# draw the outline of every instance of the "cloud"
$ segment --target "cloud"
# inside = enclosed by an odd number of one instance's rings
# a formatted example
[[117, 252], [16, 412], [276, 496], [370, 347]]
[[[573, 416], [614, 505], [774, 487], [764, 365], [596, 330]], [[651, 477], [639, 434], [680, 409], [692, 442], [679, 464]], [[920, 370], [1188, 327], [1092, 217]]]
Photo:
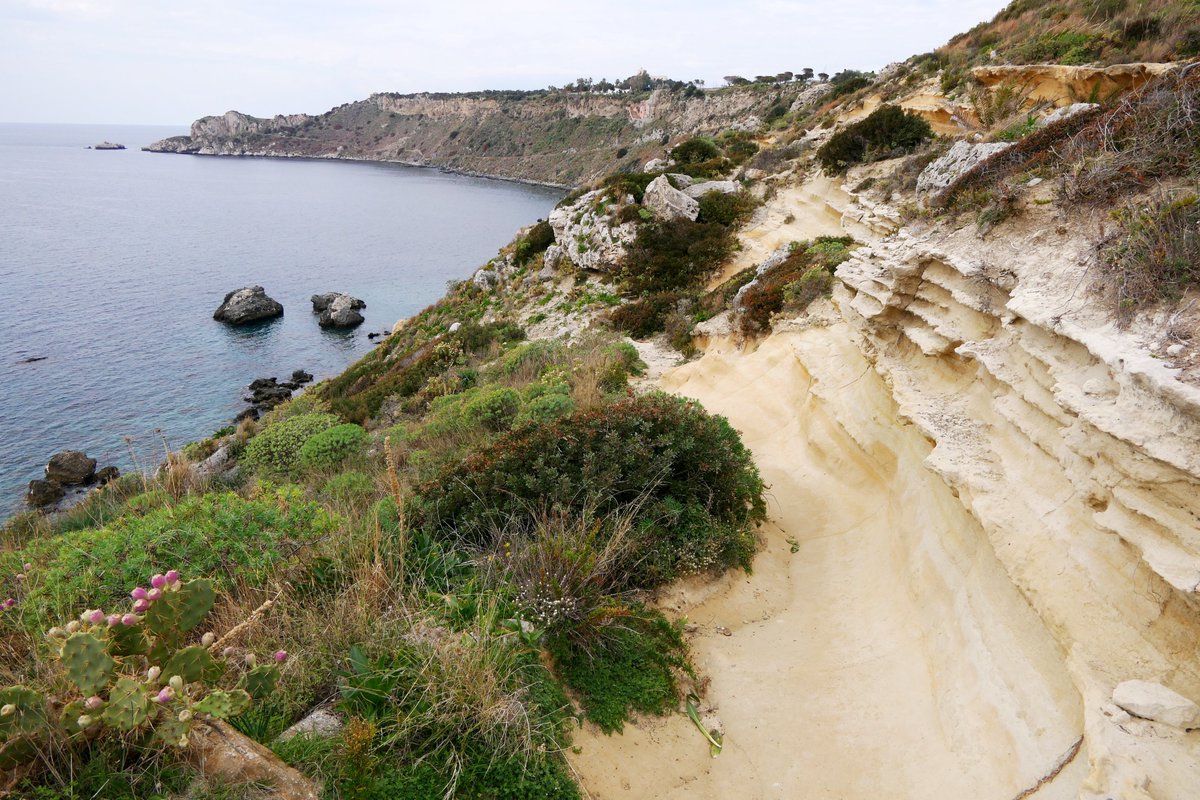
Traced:
[[23, 0], [0, 6], [0, 72], [16, 79], [0, 82], [0, 113], [10, 120], [186, 123], [195, 117], [232, 108], [258, 114], [299, 111], [318, 112], [376, 91], [452, 91], [489, 88], [535, 88], [584, 76], [618, 78], [645, 67], [653, 73], [717, 83], [726, 74], [764, 74], [807, 67], [832, 72], [842, 68], [874, 68], [931, 48], [1000, 10], [1004, 0], [824, 0], [747, 0], [735, 3], [706, 0], [610, 0], [602, 4], [563, 3], [558, 0], [512, 0], [501, 5], [489, 0], [450, 0], [440, 3], [398, 3], [382, 0], [257, 0], [209, 0], [203, 5], [162, 0]]

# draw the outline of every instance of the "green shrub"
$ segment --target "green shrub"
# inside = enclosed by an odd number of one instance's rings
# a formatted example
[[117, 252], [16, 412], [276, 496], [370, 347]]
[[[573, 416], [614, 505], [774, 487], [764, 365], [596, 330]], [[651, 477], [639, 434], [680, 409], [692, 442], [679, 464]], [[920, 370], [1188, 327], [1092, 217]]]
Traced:
[[526, 403], [516, 420], [516, 424], [537, 423], [544, 423], [573, 413], [575, 409], [575, 402], [569, 395], [557, 393], [539, 395]]
[[686, 296], [680, 292], [654, 292], [647, 296], [621, 305], [609, 312], [608, 318], [614, 328], [636, 339], [643, 339], [665, 330], [665, 319], [677, 306], [680, 300]]
[[582, 646], [563, 636], [549, 640], [548, 649], [554, 659], [556, 668], [564, 683], [578, 694], [585, 716], [607, 733], [620, 732], [632, 712], [662, 715], [674, 709], [678, 702], [677, 673], [690, 670], [681, 625], [673, 625], [657, 612], [643, 612], [645, 616], [626, 619], [597, 642]]
[[749, 218], [760, 203], [749, 192], [743, 191], [728, 194], [717, 191], [711, 191], [699, 198], [699, 222], [716, 223], [727, 226], [739, 224]]
[[671, 156], [678, 165], [693, 165], [702, 163], [721, 156], [721, 150], [712, 139], [704, 137], [694, 137], [674, 147], [670, 152]]
[[836, 99], [850, 94], [868, 86], [873, 82], [870, 74], [851, 70], [844, 70], [833, 76], [830, 80], [831, 87], [825, 101]]
[[374, 496], [376, 492], [375, 481], [368, 475], [359, 471], [348, 471], [329, 478], [321, 487], [320, 493], [323, 498], [334, 502], [349, 503]]
[[410, 523], [415, 527], [480, 545], [488, 544], [496, 530], [512, 527], [513, 520], [541, 513], [576, 513], [590, 507], [599, 517], [621, 508], [636, 507], [637, 548], [631, 558], [628, 579], [632, 586], [654, 586], [683, 574], [737, 565], [747, 567], [756, 545], [751, 525], [764, 517], [763, 485], [748, 453], [726, 419], [708, 415], [697, 403], [653, 393], [570, 415], [552, 422], [519, 427], [420, 486], [408, 509]]
[[242, 456], [241, 463], [266, 473], [287, 474], [295, 468], [302, 447], [311, 436], [339, 425], [342, 421], [333, 414], [315, 413], [295, 416], [269, 425], [250, 440]]
[[852, 124], [832, 136], [817, 152], [817, 157], [823, 168], [828, 174], [839, 174], [855, 164], [891, 157], [910, 151], [934, 135], [928, 122], [915, 113], [904, 110], [897, 106], [882, 105], [863, 120]]
[[686, 290], [697, 287], [708, 277], [720, 269], [733, 250], [735, 239], [726, 227], [720, 224], [690, 222], [686, 218], [662, 222], [651, 222], [639, 228], [636, 238], [629, 248], [621, 270], [621, 281], [624, 289], [636, 293]]
[[78, 531], [34, 543], [24, 550], [7, 556], [7, 574], [15, 574], [26, 561], [34, 565], [21, 606], [24, 618], [55, 621], [76, 616], [81, 608], [104, 607], [128, 600], [129, 587], [145, 583], [152, 574], [174, 569], [213, 579], [219, 590], [239, 582], [256, 587], [278, 574], [276, 570], [302, 546], [330, 533], [337, 519], [301, 496], [298, 489], [285, 487], [248, 500], [230, 492], [188, 497], [174, 506], [150, 510], [143, 516], [129, 514], [102, 528]]
[[1118, 320], [1127, 325], [1136, 311], [1150, 303], [1161, 300], [1179, 300], [1187, 290], [1200, 286], [1200, 199], [1191, 193], [1177, 197], [1159, 195], [1148, 201], [1130, 202], [1113, 214], [1120, 227], [1117, 236], [1102, 249], [1102, 259], [1108, 283], [1112, 286]]
[[474, 397], [465, 404], [464, 413], [471, 422], [482, 426], [488, 430], [495, 432], [506, 430], [511, 426], [521, 408], [521, 396], [516, 390], [508, 387], [498, 387], [483, 392]]
[[850, 237], [819, 237], [811, 242], [800, 243], [783, 262], [767, 270], [742, 293], [740, 304], [740, 324], [743, 335], [753, 336], [770, 330], [772, 316], [787, 308], [792, 311], [801, 311], [818, 297], [828, 294], [833, 284], [833, 270], [849, 257], [853, 241]]
[[555, 240], [553, 230], [550, 224], [544, 220], [539, 220], [530, 230], [528, 234], [521, 238], [514, 247], [514, 260], [519, 265], [525, 264], [537, 254], [546, 250]]
[[309, 470], [328, 470], [336, 467], [349, 458], [362, 452], [369, 438], [367, 432], [359, 425], [349, 423], [332, 427], [314, 434], [307, 439], [299, 450], [297, 462], [300, 467]]
[[635, 202], [639, 204], [643, 201], [645, 189], [660, 173], [619, 173], [606, 177], [602, 185], [608, 188], [607, 196], [615, 201], [623, 201], [626, 195], [632, 195]]

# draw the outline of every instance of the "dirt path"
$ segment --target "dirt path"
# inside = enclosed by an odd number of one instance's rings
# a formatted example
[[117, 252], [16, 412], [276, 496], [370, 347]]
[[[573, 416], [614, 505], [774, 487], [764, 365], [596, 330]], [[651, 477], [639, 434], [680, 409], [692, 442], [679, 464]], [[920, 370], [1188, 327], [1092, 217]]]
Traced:
[[[587, 728], [576, 737], [583, 750], [571, 760], [591, 798], [770, 798], [1011, 800], [1050, 772], [1079, 735], [1079, 705], [1050, 638], [1001, 570], [984, 537], [956, 499], [920, 465], [928, 446], [911, 428], [891, 417], [890, 395], [838, 327], [771, 336], [753, 355], [714, 351], [664, 376], [663, 388], [697, 399], [741, 430], [770, 488], [772, 517], [754, 573], [683, 586], [664, 604], [700, 626], [691, 643], [699, 670], [711, 679], [705, 700], [723, 726], [727, 745], [718, 759], [710, 759], [704, 741], [685, 716], [648, 720], [610, 738]], [[1030, 798], [1077, 797], [1084, 760], [1080, 757]], [[832, 419], [828, 397], [836, 397], [839, 419]]]

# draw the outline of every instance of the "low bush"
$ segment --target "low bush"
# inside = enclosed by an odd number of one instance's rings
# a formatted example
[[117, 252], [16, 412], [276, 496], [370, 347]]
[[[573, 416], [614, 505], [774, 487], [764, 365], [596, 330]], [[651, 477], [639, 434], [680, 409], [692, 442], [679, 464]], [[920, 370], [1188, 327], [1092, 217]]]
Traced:
[[784, 261], [761, 274], [741, 295], [739, 320], [742, 333], [748, 337], [770, 331], [772, 317], [785, 309], [796, 312], [803, 310], [816, 298], [828, 294], [833, 284], [833, 270], [848, 258], [854, 241], [848, 237], [819, 237], [811, 242], [800, 242]]
[[683, 142], [671, 150], [671, 157], [679, 165], [696, 165], [722, 156], [721, 150], [713, 140], [706, 137], [694, 137]]
[[555, 241], [553, 229], [547, 220], [539, 220], [524, 237], [519, 240], [514, 247], [514, 260], [519, 265], [525, 264], [537, 254], [543, 252]]
[[352, 505], [376, 495], [376, 488], [374, 480], [368, 475], [359, 471], [349, 471], [332, 476], [321, 486], [320, 495], [326, 501], [337, 504]]
[[817, 152], [817, 159], [828, 174], [839, 174], [856, 164], [892, 157], [911, 151], [934, 134], [928, 122], [918, 115], [895, 106], [883, 105], [862, 120], [852, 124], [832, 136]]
[[725, 193], [711, 190], [699, 199], [699, 212], [698, 221], [705, 223], [715, 223], [727, 226], [739, 224], [747, 220], [758, 206], [760, 202], [748, 192]]
[[724, 418], [711, 416], [694, 403], [655, 393], [576, 413], [552, 422], [518, 428], [422, 485], [407, 507], [411, 526], [486, 547], [498, 530], [512, 530], [512, 520], [556, 513], [578, 513], [587, 508], [600, 516], [630, 505], [638, 509], [634, 524], [637, 541], [627, 577], [630, 586], [654, 586], [684, 574], [732, 566], [748, 567], [756, 543], [751, 526], [764, 517], [763, 485], [748, 452]]
[[254, 436], [247, 445], [241, 458], [242, 463], [254, 469], [271, 474], [288, 474], [297, 467], [301, 449], [310, 437], [339, 425], [341, 421], [336, 415], [321, 413], [297, 415], [269, 425]]
[[685, 290], [697, 287], [708, 277], [720, 269], [733, 250], [735, 240], [730, 230], [721, 224], [692, 222], [684, 219], [651, 222], [640, 227], [633, 243], [628, 249], [620, 274], [622, 286], [625, 290], [635, 294]]
[[1189, 289], [1200, 286], [1200, 200], [1192, 193], [1173, 198], [1161, 194], [1148, 200], [1128, 203], [1113, 214], [1119, 226], [1116, 234], [1101, 251], [1106, 283], [1112, 290], [1117, 315], [1122, 324], [1128, 324], [1139, 309], [1157, 300], [1177, 300]]
[[464, 408], [464, 414], [472, 423], [477, 424], [492, 432], [499, 432], [510, 428], [521, 408], [522, 398], [516, 390], [508, 387], [496, 387], [479, 393], [468, 401]]
[[337, 467], [350, 458], [362, 452], [369, 438], [365, 430], [359, 425], [348, 423], [326, 429], [312, 435], [305, 440], [298, 453], [297, 460], [298, 466], [307, 470], [329, 470]]
[[632, 713], [664, 715], [674, 709], [678, 702], [678, 673], [689, 671], [686, 646], [682, 637], [682, 625], [673, 625], [656, 612], [642, 611], [614, 627], [604, 638], [585, 646], [560, 638], [550, 639], [548, 647], [558, 673], [566, 685], [578, 694], [585, 716], [607, 733], [620, 732]]
[[680, 300], [685, 297], [684, 293], [673, 291], [655, 292], [644, 297], [625, 303], [609, 312], [608, 319], [614, 328], [627, 334], [635, 339], [644, 339], [664, 330], [666, 318], [676, 309]]
[[515, 424], [545, 423], [570, 414], [574, 412], [576, 406], [574, 401], [568, 394], [552, 393], [538, 396], [526, 402], [517, 416]]
[[263, 489], [253, 500], [229, 492], [190, 497], [173, 506], [157, 508], [141, 516], [131, 513], [102, 528], [83, 530], [37, 542], [0, 560], [9, 576], [22, 571], [21, 564], [29, 562], [33, 567], [20, 589], [22, 618], [44, 626], [49, 622], [76, 616], [81, 608], [107, 605], [127, 597], [128, 588], [144, 581], [149, 575], [176, 567], [213, 580], [219, 590], [235, 584], [261, 585], [301, 548], [332, 532], [338, 520], [315, 503], [302, 499], [298, 488]]

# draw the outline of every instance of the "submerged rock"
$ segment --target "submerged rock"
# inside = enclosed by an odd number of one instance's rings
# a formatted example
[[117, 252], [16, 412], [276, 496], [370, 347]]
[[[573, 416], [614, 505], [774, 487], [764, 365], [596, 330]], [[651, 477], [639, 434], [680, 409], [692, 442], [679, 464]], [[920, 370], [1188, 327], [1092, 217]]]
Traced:
[[63, 451], [52, 456], [45, 468], [46, 480], [65, 485], [75, 485], [87, 483], [94, 478], [97, 463], [95, 459], [89, 457], [81, 451]]
[[235, 325], [242, 325], [280, 316], [284, 313], [282, 305], [268, 296], [261, 285], [239, 289], [228, 293], [213, 316], [214, 320], [220, 321]]
[[252, 395], [244, 398], [258, 409], [268, 410], [288, 400], [298, 385], [294, 383], [279, 383], [275, 377], [257, 379], [247, 386]]
[[330, 292], [313, 295], [311, 299], [314, 313], [319, 313], [318, 322], [321, 328], [335, 327], [342, 328], [355, 327], [365, 320], [358, 310], [366, 307], [366, 303], [362, 300], [343, 293]]
[[29, 505], [39, 508], [55, 504], [64, 497], [65, 491], [62, 485], [55, 481], [36, 479], [29, 482], [25, 498]]

